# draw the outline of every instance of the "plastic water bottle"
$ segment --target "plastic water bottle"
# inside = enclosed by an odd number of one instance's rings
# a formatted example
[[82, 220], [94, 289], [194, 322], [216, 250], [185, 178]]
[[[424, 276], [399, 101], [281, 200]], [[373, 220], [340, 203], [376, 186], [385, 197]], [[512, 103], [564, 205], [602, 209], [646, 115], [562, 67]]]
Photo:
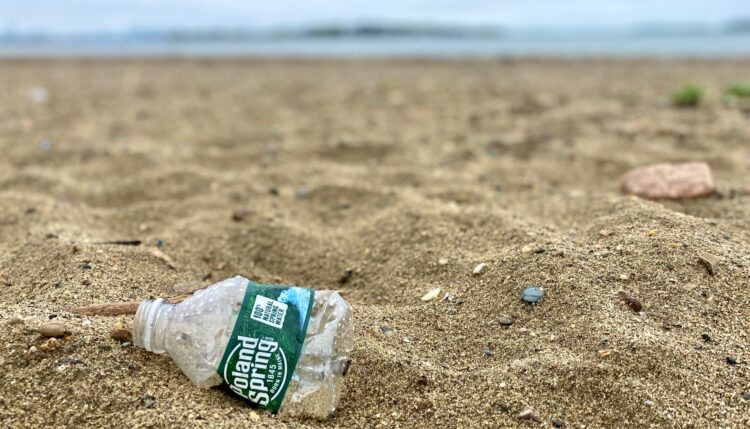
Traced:
[[288, 415], [302, 415], [319, 418], [329, 417], [336, 408], [344, 390], [344, 378], [348, 369], [353, 340], [353, 319], [351, 306], [336, 292], [313, 290], [290, 286], [257, 284], [239, 275], [196, 292], [192, 297], [178, 304], [168, 304], [163, 299], [147, 300], [140, 304], [133, 324], [133, 341], [135, 345], [155, 353], [167, 353], [195, 385], [206, 388], [225, 383], [237, 394], [262, 408]]

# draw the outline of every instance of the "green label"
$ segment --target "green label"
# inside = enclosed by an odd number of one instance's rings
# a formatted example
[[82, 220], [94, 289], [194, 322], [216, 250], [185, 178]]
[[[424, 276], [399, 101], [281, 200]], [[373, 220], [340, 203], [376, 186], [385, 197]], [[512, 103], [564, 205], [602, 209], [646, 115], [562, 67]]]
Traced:
[[235, 393], [253, 403], [274, 413], [278, 412], [301, 353], [314, 299], [314, 290], [288, 286], [258, 284], [249, 280], [243, 303], [232, 333], [217, 371], [224, 381]]

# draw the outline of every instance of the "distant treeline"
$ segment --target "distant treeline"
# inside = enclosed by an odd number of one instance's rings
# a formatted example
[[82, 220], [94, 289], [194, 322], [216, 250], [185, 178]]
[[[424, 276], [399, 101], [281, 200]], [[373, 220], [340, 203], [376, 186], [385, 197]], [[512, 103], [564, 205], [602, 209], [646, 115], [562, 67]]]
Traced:
[[0, 42], [28, 42], [33, 43], [53, 41], [80, 41], [103, 42], [115, 40], [121, 41], [208, 42], [266, 40], [303, 39], [376, 38], [380, 37], [401, 38], [487, 38], [553, 36], [574, 34], [579, 35], [593, 34], [598, 35], [614, 34], [635, 36], [642, 35], [670, 35], [679, 36], [750, 33], [750, 17], [731, 20], [718, 27], [711, 27], [699, 24], [678, 25], [648, 24], [621, 30], [590, 30], [582, 29], [578, 31], [547, 29], [508, 29], [497, 26], [456, 26], [413, 24], [374, 24], [313, 26], [304, 28], [275, 30], [215, 29], [136, 30], [123, 33], [95, 33], [64, 35], [40, 32], [30, 33], [0, 32]]

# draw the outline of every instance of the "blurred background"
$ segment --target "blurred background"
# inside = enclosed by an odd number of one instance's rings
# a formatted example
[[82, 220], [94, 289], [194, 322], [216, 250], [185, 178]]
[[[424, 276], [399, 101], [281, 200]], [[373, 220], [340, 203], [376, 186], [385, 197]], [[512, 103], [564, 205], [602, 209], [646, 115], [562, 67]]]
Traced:
[[750, 55], [750, 3], [746, 0], [614, 0], [606, 1], [566, 0], [495, 1], [485, 0], [382, 0], [375, 7], [369, 2], [326, 0], [255, 2], [228, 0], [206, 2], [194, 0], [72, 0], [51, 2], [39, 0], [2, 0], [0, 6], [0, 55], [7, 57], [32, 56], [332, 56], [340, 57], [405, 56], [433, 57], [490, 56], [618, 56], [708, 57]]

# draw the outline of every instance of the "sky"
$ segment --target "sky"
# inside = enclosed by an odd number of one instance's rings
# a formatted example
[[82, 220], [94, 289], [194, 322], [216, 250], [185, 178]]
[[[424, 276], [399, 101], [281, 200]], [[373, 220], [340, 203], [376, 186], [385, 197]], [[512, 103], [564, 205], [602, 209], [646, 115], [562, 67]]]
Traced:
[[368, 21], [495, 25], [512, 28], [540, 27], [553, 28], [622, 28], [651, 23], [682, 24], [700, 23], [714, 25], [739, 17], [750, 17], [750, 0], [385, 0], [371, 1], [341, 0], [119, 0], [0, 0], [0, 31], [55, 33], [119, 32], [131, 30], [204, 29], [260, 29], [290, 28], [320, 24], [348, 24]]

